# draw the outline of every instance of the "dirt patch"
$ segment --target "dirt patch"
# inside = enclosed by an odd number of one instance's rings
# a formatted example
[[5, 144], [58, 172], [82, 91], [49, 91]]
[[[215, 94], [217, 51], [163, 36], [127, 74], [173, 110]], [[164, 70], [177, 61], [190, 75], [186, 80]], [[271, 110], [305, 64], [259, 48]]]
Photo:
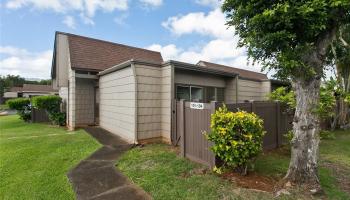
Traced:
[[273, 192], [274, 190], [275, 185], [277, 181], [271, 178], [259, 175], [251, 171], [248, 175], [244, 176], [234, 172], [230, 172], [222, 175], [223, 178], [233, 182], [239, 186], [243, 188], [253, 189], [258, 190], [269, 192]]
[[194, 175], [202, 175], [207, 174], [210, 170], [208, 168], [204, 167], [200, 168], [196, 168], [189, 171], [190, 172], [185, 172], [180, 175], [180, 177], [185, 178], [187, 178]]
[[331, 170], [332, 173], [335, 178], [336, 178], [338, 185], [341, 189], [342, 190], [350, 195], [350, 169], [342, 165], [330, 162], [324, 161], [321, 165]]

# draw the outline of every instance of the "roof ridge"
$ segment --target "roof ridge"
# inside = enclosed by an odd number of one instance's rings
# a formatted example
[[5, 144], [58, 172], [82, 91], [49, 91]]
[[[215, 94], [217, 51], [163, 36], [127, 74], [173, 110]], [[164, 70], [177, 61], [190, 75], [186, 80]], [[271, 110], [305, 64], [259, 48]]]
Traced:
[[108, 43], [109, 44], [121, 46], [129, 48], [137, 49], [142, 50], [153, 52], [161, 54], [159, 51], [156, 51], [143, 48], [139, 47], [132, 46], [124, 44], [122, 44], [118, 43], [105, 40], [93, 38], [91, 37], [80, 35], [64, 32], [58, 31], [57, 32], [56, 30], [56, 34], [61, 34], [69, 36], [85, 38], [86, 39], [92, 40], [100, 42]]
[[218, 65], [225, 67], [233, 68], [236, 69], [245, 71], [249, 72], [256, 73], [264, 75], [266, 75], [265, 73], [253, 71], [244, 69], [231, 66], [227, 65], [220, 64], [206, 61], [201, 60], [199, 61], [198, 61], [196, 65], [197, 65], [201, 62], [206, 63]]

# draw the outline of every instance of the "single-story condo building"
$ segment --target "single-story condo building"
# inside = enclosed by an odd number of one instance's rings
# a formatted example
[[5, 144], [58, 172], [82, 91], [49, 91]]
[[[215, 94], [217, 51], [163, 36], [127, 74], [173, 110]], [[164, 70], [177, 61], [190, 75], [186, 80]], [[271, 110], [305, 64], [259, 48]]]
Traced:
[[176, 100], [183, 99], [194, 102], [222, 101], [228, 103], [235, 103], [254, 100], [259, 101], [265, 100], [272, 87], [272, 83], [265, 74], [203, 61], [193, 64], [170, 60], [164, 62], [160, 53], [153, 51], [67, 33], [56, 32], [51, 74], [53, 82], [53, 87], [59, 90], [59, 94], [66, 103], [67, 121], [68, 128], [73, 128], [91, 125], [97, 125], [119, 136], [132, 143], [140, 143], [149, 141], [160, 140], [170, 142], [171, 138], [173, 106]]
[[5, 93], [4, 91], [4, 98], [6, 99], [22, 97], [26, 97], [29, 98], [34, 96], [53, 95], [59, 94], [57, 89], [53, 89], [53, 87], [52, 85], [48, 85], [30, 84], [23, 84], [23, 86], [21, 87], [13, 87], [9, 88]]

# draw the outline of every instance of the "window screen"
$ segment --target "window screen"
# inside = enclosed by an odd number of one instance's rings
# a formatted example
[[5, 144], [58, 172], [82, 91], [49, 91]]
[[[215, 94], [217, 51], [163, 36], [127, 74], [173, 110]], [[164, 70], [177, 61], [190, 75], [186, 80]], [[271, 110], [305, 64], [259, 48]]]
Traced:
[[217, 97], [217, 100], [215, 101], [222, 102], [224, 101], [224, 88], [216, 88], [217, 92], [216, 91], [217, 95], [216, 93]]
[[207, 102], [216, 101], [215, 88], [213, 87], [207, 87], [206, 90], [206, 98]]
[[192, 87], [191, 85], [191, 101], [198, 102], [203, 102], [203, 88], [197, 87]]
[[186, 86], [177, 86], [176, 92], [177, 92], [176, 96], [178, 100], [179, 100], [183, 99], [189, 101], [190, 99], [190, 87]]

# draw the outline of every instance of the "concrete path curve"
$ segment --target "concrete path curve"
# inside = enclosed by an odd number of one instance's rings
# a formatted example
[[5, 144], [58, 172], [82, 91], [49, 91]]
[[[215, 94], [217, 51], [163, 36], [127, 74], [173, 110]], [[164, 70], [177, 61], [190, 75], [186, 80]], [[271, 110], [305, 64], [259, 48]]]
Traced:
[[85, 129], [87, 132], [100, 142], [103, 146], [87, 158], [82, 161], [74, 168], [67, 175], [72, 184], [78, 200], [144, 200], [153, 199], [147, 193], [133, 183], [115, 167], [115, 162], [121, 154], [131, 148], [133, 146], [127, 143], [118, 137], [98, 127], [90, 127]]

